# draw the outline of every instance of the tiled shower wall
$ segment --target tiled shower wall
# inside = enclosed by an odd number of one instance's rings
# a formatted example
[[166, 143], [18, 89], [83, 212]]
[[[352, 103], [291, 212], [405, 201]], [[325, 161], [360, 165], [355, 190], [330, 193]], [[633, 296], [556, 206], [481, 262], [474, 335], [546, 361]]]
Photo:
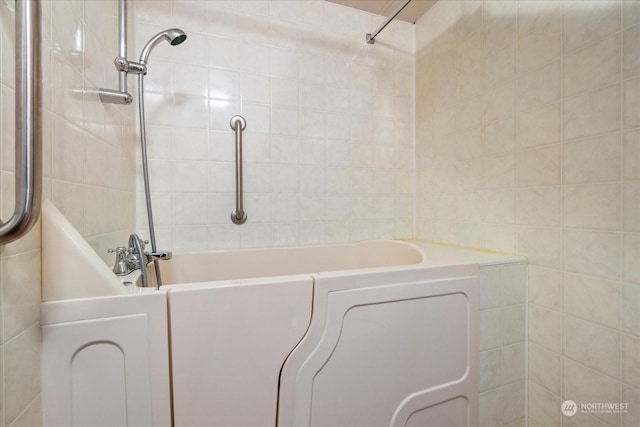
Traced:
[[[365, 34], [375, 29], [383, 18], [323, 1], [242, 1], [135, 1], [136, 53], [152, 35], [168, 27], [181, 27], [189, 34], [186, 42], [174, 48], [163, 42], [151, 54], [145, 84], [151, 183], [158, 247], [176, 250], [197, 250], [295, 245], [357, 241], [375, 238], [413, 237], [414, 176], [413, 110], [414, 26], [397, 20], [380, 35], [375, 45], [365, 44]], [[247, 224], [238, 227], [229, 220], [235, 204], [234, 137], [229, 125], [231, 116], [242, 114], [248, 123], [244, 136], [244, 177]], [[143, 194], [138, 194], [137, 219], [139, 234], [148, 236]]]
[[[416, 90], [417, 226], [419, 238], [528, 255], [529, 262], [528, 414], [530, 426], [589, 425], [640, 425], [640, 141], [640, 1], [609, 1], [441, 1], [416, 24]], [[558, 408], [566, 398], [580, 403], [617, 402], [629, 403], [627, 414], [581, 414], [565, 418]], [[497, 425], [501, 419], [484, 419], [486, 425]]]
[[481, 426], [508, 426], [513, 427], [526, 425], [526, 312], [527, 269], [526, 262], [513, 264], [509, 263], [498, 263], [490, 265], [480, 265], [479, 275], [480, 287], [480, 309], [479, 328], [480, 332], [479, 407]]
[[[413, 227], [413, 25], [393, 24], [375, 47], [364, 44], [364, 33], [378, 25], [379, 18], [322, 2], [155, 2], [130, 2], [130, 17], [136, 16], [136, 34], [131, 26], [129, 57], [134, 59], [147, 38], [166, 27], [184, 26], [190, 40], [178, 49], [161, 45], [153, 52], [148, 80], [149, 139], [155, 203], [162, 244], [173, 250], [344, 241], [387, 236], [411, 236]], [[125, 242], [134, 225], [136, 204], [134, 187], [138, 145], [135, 135], [135, 105], [122, 107], [100, 103], [92, 91], [99, 87], [117, 88], [117, 74], [112, 64], [117, 52], [117, 1], [43, 1], [43, 125], [45, 197], [49, 197], [105, 260], [106, 249]], [[40, 233], [37, 225], [29, 237], [4, 247], [0, 260], [0, 426], [40, 424], [39, 369]], [[0, 92], [2, 151], [2, 219], [11, 215], [13, 190], [13, 87], [14, 14], [12, 1], [1, 1]], [[232, 135], [226, 125], [232, 114], [243, 113], [249, 123], [245, 140], [249, 223], [241, 228], [227, 223], [232, 204]], [[139, 218], [144, 218], [144, 206], [138, 202]], [[130, 91], [135, 94], [135, 80], [130, 76]]]
[[[49, 1], [42, 1], [43, 149], [44, 196], [49, 198], [87, 239], [101, 256], [106, 257], [106, 249], [124, 241], [134, 226], [135, 210], [134, 189], [130, 183], [135, 182], [133, 108], [101, 104], [91, 90], [97, 87], [116, 88], [118, 76], [111, 63], [117, 52], [117, 2], [96, 0], [81, 2], [59, 0]], [[0, 262], [0, 426], [37, 426], [41, 424], [40, 405], [40, 339], [39, 312], [41, 279], [40, 274], [40, 228], [38, 223], [27, 237], [2, 247]], [[6, 220], [13, 212], [14, 176], [14, 1], [1, 1], [0, 6], [0, 95], [2, 218]]]

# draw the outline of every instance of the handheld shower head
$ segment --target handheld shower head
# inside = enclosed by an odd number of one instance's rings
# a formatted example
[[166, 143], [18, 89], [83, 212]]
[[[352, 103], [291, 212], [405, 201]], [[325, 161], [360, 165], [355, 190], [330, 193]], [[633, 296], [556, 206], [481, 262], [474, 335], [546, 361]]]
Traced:
[[147, 43], [144, 47], [141, 53], [139, 62], [142, 64], [146, 64], [149, 55], [152, 49], [159, 43], [163, 40], [167, 41], [173, 46], [180, 44], [186, 40], [187, 36], [185, 32], [180, 29], [175, 28], [171, 28], [161, 32], [153, 36]]

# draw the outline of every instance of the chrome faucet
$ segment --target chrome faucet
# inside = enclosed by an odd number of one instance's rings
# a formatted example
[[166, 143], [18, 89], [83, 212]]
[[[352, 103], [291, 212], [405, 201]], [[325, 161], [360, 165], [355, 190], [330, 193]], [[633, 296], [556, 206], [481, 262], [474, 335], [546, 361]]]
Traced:
[[169, 260], [172, 256], [172, 252], [168, 251], [156, 252], [143, 252], [148, 241], [142, 241], [136, 233], [129, 235], [128, 247], [120, 246], [115, 249], [109, 249], [108, 252], [116, 254], [116, 260], [112, 271], [117, 275], [121, 276], [129, 274], [138, 269], [141, 271], [142, 283], [143, 288], [149, 286], [147, 271], [146, 267], [150, 263], [157, 260]]
[[140, 268], [141, 274], [143, 287], [148, 287], [147, 267], [148, 263], [144, 250], [147, 241], [142, 242], [137, 234], [134, 233], [129, 236], [129, 244], [130, 254], [128, 258], [129, 263], [132, 271]]

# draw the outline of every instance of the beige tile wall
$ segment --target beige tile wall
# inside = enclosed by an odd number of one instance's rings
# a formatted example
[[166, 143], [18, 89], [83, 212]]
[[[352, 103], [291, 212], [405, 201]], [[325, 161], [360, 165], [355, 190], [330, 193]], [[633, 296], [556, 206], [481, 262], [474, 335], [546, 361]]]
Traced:
[[[365, 44], [364, 37], [381, 23], [381, 17], [324, 1], [242, 1], [135, 1], [137, 52], [153, 34], [167, 27], [182, 27], [189, 34], [186, 42], [179, 46], [159, 45], [150, 56], [148, 77], [145, 82], [151, 183], [158, 245], [172, 250], [198, 250], [346, 242], [378, 238], [413, 237], [414, 178], [413, 109], [413, 25], [397, 21], [385, 29], [374, 45]], [[236, 226], [228, 218], [235, 204], [234, 171], [234, 138], [228, 122], [235, 114], [242, 114], [248, 123], [244, 138], [244, 177], [247, 224]], [[140, 235], [148, 236], [144, 195], [138, 194], [137, 222]]]
[[[129, 28], [131, 59], [150, 35], [170, 26], [184, 26], [189, 33], [189, 42], [174, 51], [163, 45], [154, 52], [147, 81], [153, 183], [159, 190], [155, 201], [162, 239], [173, 250], [346, 241], [374, 237], [411, 236], [413, 228], [413, 26], [393, 24], [374, 48], [364, 44], [364, 34], [379, 23], [373, 16], [320, 2], [179, 2], [132, 2], [129, 15], [138, 21]], [[117, 76], [112, 63], [117, 51], [117, 1], [43, 1], [44, 192], [107, 262], [106, 249], [123, 243], [135, 226], [135, 175], [138, 147], [135, 135], [135, 106], [121, 107], [99, 103], [93, 91], [97, 87], [117, 88]], [[0, 258], [1, 283], [0, 304], [0, 425], [39, 425], [39, 360], [40, 242], [37, 227], [28, 238], [5, 247]], [[13, 4], [5, 1], [0, 6], [2, 25], [0, 52], [3, 218], [11, 211], [13, 179]], [[241, 230], [227, 222], [232, 200], [231, 135], [226, 126], [231, 114], [243, 113], [250, 123], [246, 138], [246, 200], [251, 222]], [[130, 91], [135, 93], [135, 83], [131, 77]]]
[[[45, 178], [44, 192], [105, 259], [107, 248], [125, 240], [128, 231], [134, 228], [134, 168], [133, 109], [103, 105], [89, 92], [97, 87], [116, 87], [117, 75], [111, 64], [117, 52], [117, 2], [93, 0], [89, 2], [56, 1], [44, 0], [42, 4], [43, 136], [43, 171]], [[27, 237], [3, 247], [0, 262], [0, 426], [36, 426], [41, 424], [40, 403], [40, 334], [39, 319], [40, 287], [40, 230], [37, 224]], [[13, 210], [14, 176], [14, 6], [13, 2], [0, 2], [0, 107], [2, 218], [8, 218]]]
[[[441, 1], [416, 25], [416, 90], [417, 221], [420, 238], [527, 255], [529, 259], [529, 378], [528, 397], [529, 425], [638, 425], [640, 421], [640, 372], [637, 368], [640, 333], [640, 196], [640, 91], [640, 1]], [[579, 414], [571, 418], [562, 416], [558, 405], [567, 398], [580, 402], [629, 402], [627, 414]]]
[[[416, 26], [416, 111], [419, 237], [529, 255], [529, 412], [531, 425], [613, 424], [636, 425], [640, 422], [640, 373], [637, 368], [640, 342], [640, 200], [640, 87], [639, 44], [640, 8], [637, 1], [596, 2], [442, 2]], [[147, 83], [154, 195], [163, 244], [175, 249], [193, 249], [300, 244], [412, 235], [413, 168], [413, 28], [402, 24], [390, 26], [374, 47], [362, 43], [363, 34], [379, 24], [375, 17], [321, 2], [135, 2], [137, 51], [150, 35], [168, 26], [185, 26], [190, 43], [177, 48], [157, 47]], [[99, 86], [115, 87], [117, 79], [111, 64], [116, 48], [115, 1], [70, 2], [43, 1], [45, 192], [99, 252], [124, 241], [134, 222], [133, 172], [136, 168], [133, 108], [100, 104], [89, 91]], [[5, 247], [0, 258], [0, 398], [0, 425], [39, 425], [39, 233], [34, 229], [29, 238]], [[12, 10], [9, 2], [0, 3], [0, 107], [1, 111], [3, 218], [11, 211], [13, 122]], [[247, 116], [247, 204], [253, 223], [239, 228], [226, 222], [233, 201], [231, 148], [218, 142], [232, 139], [226, 124], [230, 116], [239, 112]], [[556, 408], [564, 398], [629, 402], [631, 411], [625, 415], [564, 419]], [[138, 224], [144, 224], [142, 205], [138, 202]], [[519, 320], [517, 311], [501, 313]]]
[[524, 264], [500, 264], [480, 267], [480, 393], [479, 397], [480, 415], [480, 426], [520, 426], [525, 424], [526, 404], [526, 322], [527, 268]]

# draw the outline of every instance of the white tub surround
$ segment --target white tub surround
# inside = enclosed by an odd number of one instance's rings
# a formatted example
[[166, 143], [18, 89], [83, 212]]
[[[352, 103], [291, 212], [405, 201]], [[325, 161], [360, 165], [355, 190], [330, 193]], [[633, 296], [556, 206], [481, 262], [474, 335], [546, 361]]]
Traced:
[[264, 277], [281, 276], [299, 274], [318, 274], [322, 272], [403, 266], [422, 263], [425, 259], [422, 250], [411, 244], [400, 241], [384, 240], [345, 244], [223, 251], [176, 253], [170, 260], [161, 263], [161, 274], [166, 285]]
[[[75, 298], [71, 290], [93, 285], [94, 281], [64, 291], [68, 299], [43, 303], [43, 402], [45, 425], [118, 424], [191, 426], [196, 425], [310, 425], [404, 425], [439, 426], [452, 417], [455, 425], [475, 426], [490, 418], [484, 401], [501, 395], [506, 406], [504, 419], [520, 420], [524, 415], [524, 332], [525, 265], [522, 259], [419, 242], [393, 241], [372, 241], [353, 244], [177, 254], [162, 265], [168, 286], [125, 295], [102, 291], [102, 296]], [[494, 376], [494, 359], [503, 360], [501, 378]], [[524, 278], [516, 288], [511, 288], [512, 278]], [[58, 267], [69, 268], [68, 256]], [[495, 324], [490, 321], [503, 318], [510, 322]], [[60, 233], [61, 238], [69, 239], [74, 233]], [[479, 316], [479, 307], [484, 308], [486, 316]]]
[[43, 421], [45, 426], [112, 426], [119, 425], [152, 426], [171, 426], [171, 417], [166, 296], [164, 290], [146, 294], [76, 299], [43, 303], [41, 313], [43, 349], [42, 362], [42, 395]]
[[43, 277], [42, 292], [42, 298], [43, 302], [66, 300], [78, 298], [87, 298], [103, 296], [128, 294], [127, 290], [80, 234], [53, 204], [50, 200], [46, 199], [42, 205], [42, 273]]
[[423, 250], [411, 243], [396, 241], [372, 241], [355, 244], [183, 254], [161, 265], [163, 277], [173, 283], [162, 288], [167, 289], [171, 314], [174, 419], [176, 427], [209, 424], [224, 426], [257, 425], [365, 425], [369, 426], [414, 425], [440, 426], [447, 417], [455, 417], [455, 425], [475, 426], [478, 422], [478, 321], [478, 265], [472, 264], [432, 267]]
[[43, 303], [41, 307], [42, 342], [42, 396], [43, 422], [45, 426], [102, 425], [171, 426], [171, 405], [169, 375], [168, 322], [165, 290], [133, 294], [123, 285], [73, 227], [47, 199], [42, 210], [43, 242]]

